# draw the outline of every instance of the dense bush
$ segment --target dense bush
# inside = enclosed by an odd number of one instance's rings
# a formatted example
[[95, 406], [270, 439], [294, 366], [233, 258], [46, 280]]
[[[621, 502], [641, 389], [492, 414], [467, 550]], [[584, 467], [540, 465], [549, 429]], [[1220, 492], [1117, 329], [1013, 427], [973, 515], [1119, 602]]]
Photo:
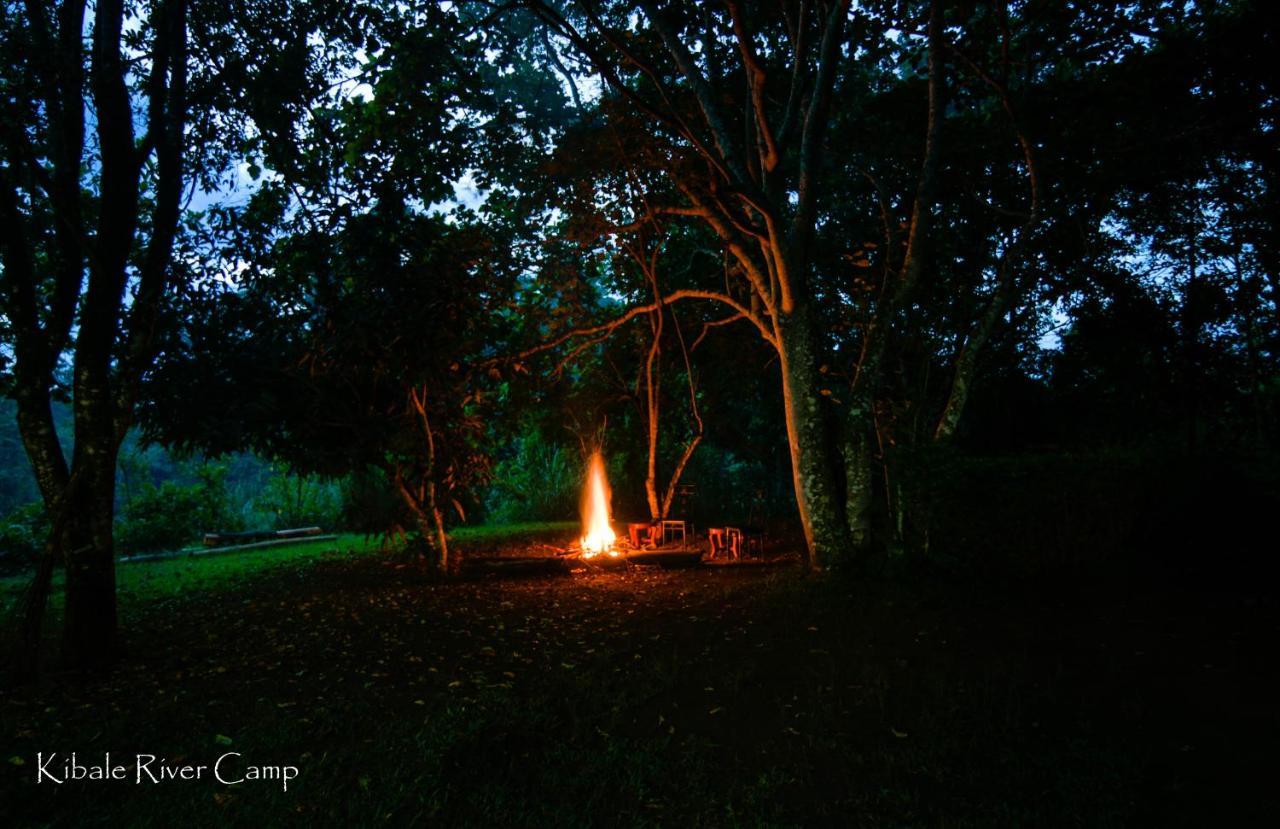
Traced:
[[335, 529], [342, 525], [343, 505], [343, 493], [340, 481], [312, 476], [302, 476], [290, 473], [280, 467], [273, 467], [272, 473], [250, 503], [249, 522], [256, 529], [277, 529], [310, 526], [319, 526], [325, 529]]
[[344, 529], [372, 536], [391, 532], [397, 527], [404, 529], [410, 528], [411, 522], [404, 505], [397, 494], [393, 491], [392, 484], [381, 470], [373, 467], [353, 473], [341, 481], [341, 522]]
[[24, 566], [35, 560], [46, 540], [48, 533], [48, 524], [42, 503], [36, 501], [14, 509], [0, 520], [0, 567], [8, 568], [18, 566]]
[[487, 506], [489, 520], [494, 523], [570, 519], [576, 516], [582, 476], [582, 464], [576, 453], [540, 440], [536, 435], [526, 434], [516, 441], [514, 454], [496, 463]]
[[116, 522], [116, 547], [123, 554], [179, 548], [196, 540], [205, 532], [216, 530], [237, 530], [243, 526], [239, 514], [233, 507], [226, 488], [226, 467], [210, 464], [196, 469], [196, 483], [187, 484], [167, 480], [158, 486], [145, 481], [125, 502]]
[[1257, 554], [1256, 539], [1267, 536], [1266, 520], [1280, 504], [1273, 466], [1224, 456], [1181, 456], [1167, 452], [1107, 452], [1006, 457], [972, 457], [942, 452], [899, 460], [903, 485], [900, 495], [905, 509], [904, 534], [908, 551], [947, 561], [977, 573], [1001, 573], [1025, 576], [1096, 572], [1103, 566], [1149, 575], [1215, 573], [1230, 577], [1265, 562]]

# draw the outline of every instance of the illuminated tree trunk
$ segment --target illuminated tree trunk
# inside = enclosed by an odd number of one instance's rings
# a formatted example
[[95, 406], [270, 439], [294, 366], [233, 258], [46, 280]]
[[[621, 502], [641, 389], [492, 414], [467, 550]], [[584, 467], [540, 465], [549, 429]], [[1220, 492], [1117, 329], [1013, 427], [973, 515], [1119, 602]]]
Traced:
[[695, 430], [686, 443], [674, 467], [664, 490], [659, 495], [657, 460], [660, 439], [661, 339], [663, 328], [660, 311], [654, 311], [657, 321], [653, 323], [653, 339], [644, 368], [643, 376], [646, 395], [646, 413], [648, 448], [648, 462], [645, 483], [646, 496], [652, 520], [668, 519], [679, 482], [704, 433], [704, 425], [699, 412], [696, 385], [688, 352], [678, 323], [674, 326], [684, 359], [688, 382], [691, 415], [694, 421]]
[[416, 414], [422, 431], [425, 451], [420, 461], [421, 474], [412, 490], [403, 477], [403, 467], [397, 466], [394, 472], [394, 477], [402, 497], [412, 513], [423, 541], [436, 557], [435, 565], [441, 574], [447, 574], [459, 564], [450, 557], [442, 512], [439, 506], [437, 479], [437, 470], [436, 434], [429, 415], [427, 387], [411, 388], [408, 395], [410, 405]]
[[811, 329], [807, 309], [799, 306], [779, 324], [778, 348], [782, 369], [783, 399], [797, 505], [805, 536], [810, 566], [827, 567], [847, 557], [850, 551], [850, 538], [841, 507], [841, 497], [835, 473], [837, 465], [820, 388]]
[[652, 520], [659, 520], [665, 517], [658, 493], [657, 480], [657, 458], [659, 439], [660, 411], [660, 370], [661, 338], [663, 330], [663, 313], [660, 307], [651, 314], [652, 341], [644, 367], [644, 381], [646, 400], [647, 442], [647, 466], [645, 482], [646, 497]]
[[438, 505], [436, 485], [425, 479], [415, 486], [405, 480], [403, 467], [397, 466], [391, 473], [401, 499], [411, 514], [422, 544], [435, 557], [431, 564], [442, 574], [447, 574], [455, 563], [450, 557], [442, 513]]
[[442, 514], [438, 506], [434, 484], [428, 484], [425, 502], [416, 515], [420, 532], [436, 556], [435, 566], [442, 573], [450, 573], [451, 562]]

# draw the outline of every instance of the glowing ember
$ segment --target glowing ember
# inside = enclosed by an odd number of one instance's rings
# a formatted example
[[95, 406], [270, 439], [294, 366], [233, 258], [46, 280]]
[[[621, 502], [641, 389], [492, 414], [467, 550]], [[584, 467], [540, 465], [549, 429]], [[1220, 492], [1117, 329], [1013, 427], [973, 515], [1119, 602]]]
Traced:
[[602, 455], [597, 451], [591, 455], [588, 467], [588, 475], [582, 501], [582, 513], [584, 533], [581, 543], [583, 558], [591, 558], [604, 552], [615, 558], [620, 554], [613, 546], [616, 537], [610, 525], [610, 491], [607, 479]]

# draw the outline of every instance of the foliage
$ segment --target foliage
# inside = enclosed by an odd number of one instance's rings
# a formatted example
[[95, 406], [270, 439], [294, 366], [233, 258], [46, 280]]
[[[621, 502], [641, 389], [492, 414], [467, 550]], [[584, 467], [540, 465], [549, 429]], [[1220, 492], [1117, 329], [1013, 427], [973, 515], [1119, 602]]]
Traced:
[[[547, 268], [548, 293], [537, 298], [551, 332], [574, 330], [564, 305], [580, 307], [583, 339], [569, 342], [574, 356], [622, 309], [579, 299], [602, 287], [642, 310], [654, 294], [619, 254], [652, 239], [693, 250], [663, 276], [662, 291], [683, 301], [714, 300], [770, 331], [784, 367], [813, 362], [811, 375], [781, 376], [783, 401], [812, 397], [799, 411], [822, 410], [820, 421], [790, 434], [810, 523], [853, 530], [871, 508], [882, 528], [894, 524], [877, 487], [895, 488], [891, 449], [999, 439], [1001, 382], [1017, 374], [1029, 385], [1049, 379], [1082, 422], [1071, 440], [1096, 441], [1093, 425], [1136, 434], [1176, 419], [1193, 444], [1247, 422], [1253, 443], [1275, 442], [1269, 385], [1277, 367], [1276, 261], [1269, 205], [1274, 205], [1274, 74], [1259, 70], [1269, 46], [1259, 3], [1078, 5], [920, 3], [824, 5], [831, 16], [788, 17], [786, 7], [728, 4], [710, 10], [656, 3], [532, 3], [558, 48], [604, 88], [559, 140], [538, 193], [564, 213], [562, 233], [580, 244], [580, 270]], [[1146, 355], [1089, 346], [1091, 334], [1137, 309]], [[607, 344], [603, 359], [582, 366], [625, 404], [631, 367]], [[795, 305], [810, 303], [812, 326], [796, 352], [783, 335], [788, 331], [784, 266], [796, 273]], [[1111, 416], [1131, 389], [1115, 371], [1104, 388], [1078, 373], [1112, 369], [1131, 358], [1142, 415]], [[814, 51], [829, 32], [849, 59], [828, 63]], [[828, 117], [821, 105], [823, 77], [839, 90]], [[1049, 347], [1058, 332], [1068, 354], [1057, 365]], [[1071, 416], [1064, 413], [1061, 430], [1038, 436], [1041, 443], [1065, 436]], [[792, 110], [798, 89], [813, 121]], [[740, 379], [731, 360], [716, 367]], [[560, 63], [548, 46], [547, 72]], [[710, 417], [707, 443], [720, 439]], [[987, 393], [980, 413], [967, 404]], [[1061, 392], [1079, 382], [1079, 398]]]
[[363, 533], [367, 536], [391, 534], [404, 531], [413, 522], [401, 499], [383, 470], [374, 465], [363, 469], [358, 469], [341, 479], [341, 525], [347, 530]]
[[500, 460], [495, 466], [488, 499], [488, 520], [501, 524], [523, 521], [562, 520], [576, 517], [582, 482], [582, 463], [576, 451], [544, 440], [535, 432], [527, 430], [516, 441], [511, 456]]
[[1275, 460], [1181, 454], [1161, 446], [1070, 454], [1022, 454], [1014, 456], [978, 457], [938, 451], [897, 456], [903, 488], [897, 494], [906, 512], [904, 534], [910, 555], [948, 564], [966, 576], [1052, 580], [1134, 575], [1145, 579], [1194, 578], [1206, 582], [1247, 578], [1269, 565], [1252, 553], [1256, 540], [1269, 534], [1268, 521], [1280, 500]]
[[37, 501], [11, 510], [0, 519], [0, 566], [6, 569], [29, 566], [34, 562], [46, 542], [49, 526], [42, 502]]
[[[176, 314], [141, 417], [148, 436], [167, 445], [216, 453], [250, 448], [301, 473], [337, 475], [380, 468], [422, 536], [443, 558], [445, 513], [460, 519], [474, 506], [488, 473], [486, 415], [498, 397], [496, 359], [511, 326], [511, 301], [520, 267], [517, 241], [526, 221], [496, 194], [479, 215], [447, 201], [462, 175], [480, 165], [490, 187], [518, 167], [551, 125], [526, 116], [555, 114], [519, 91], [523, 81], [485, 59], [486, 40], [508, 36], [501, 28], [486, 34], [469, 4], [388, 9], [376, 38], [379, 48], [362, 69], [371, 94], [335, 97], [313, 111], [314, 131], [289, 148], [265, 142], [267, 179], [246, 204], [211, 210], [207, 254], [213, 261], [242, 260], [247, 244], [255, 253], [233, 284], [207, 283]], [[242, 403], [215, 414], [201, 409], [195, 389]]]
[[281, 529], [314, 526], [330, 531], [343, 526], [343, 487], [341, 482], [316, 476], [306, 476], [290, 473], [277, 467], [264, 486], [250, 503], [250, 509], [264, 520], [254, 522], [256, 526], [269, 529]]
[[199, 468], [197, 481], [189, 485], [167, 480], [157, 486], [149, 482], [142, 483], [125, 503], [117, 523], [116, 532], [121, 549], [127, 554], [176, 549], [197, 541], [203, 533], [217, 531], [234, 531], [242, 528], [242, 518], [229, 499], [226, 486], [226, 467], [209, 465]]

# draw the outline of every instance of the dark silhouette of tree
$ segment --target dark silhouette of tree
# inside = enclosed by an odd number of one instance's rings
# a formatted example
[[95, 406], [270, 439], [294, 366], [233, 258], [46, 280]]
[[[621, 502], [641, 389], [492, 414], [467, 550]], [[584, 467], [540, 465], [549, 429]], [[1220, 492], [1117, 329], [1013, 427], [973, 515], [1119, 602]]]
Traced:
[[[296, 4], [215, 4], [170, 0], [134, 5], [111, 0], [94, 5], [71, 0], [59, 3], [5, 3], [3, 30], [3, 166], [0, 170], [0, 224], [3, 228], [3, 281], [0, 286], [5, 342], [13, 357], [5, 391], [17, 402], [19, 429], [53, 529], [37, 574], [20, 612], [17, 674], [33, 671], [49, 580], [55, 564], [64, 563], [67, 576], [63, 643], [67, 664], [87, 668], [109, 663], [115, 655], [116, 615], [112, 528], [117, 453], [133, 419], [140, 385], [151, 365], [167, 302], [186, 279], [188, 263], [172, 256], [182, 231], [184, 202], [195, 186], [212, 190], [255, 133], [285, 132], [317, 79], [333, 75], [333, 52], [322, 61], [305, 41], [318, 20], [336, 19], [343, 3], [316, 4], [300, 15]], [[74, 446], [66, 452], [52, 424], [51, 400], [69, 394], [75, 413]]]

